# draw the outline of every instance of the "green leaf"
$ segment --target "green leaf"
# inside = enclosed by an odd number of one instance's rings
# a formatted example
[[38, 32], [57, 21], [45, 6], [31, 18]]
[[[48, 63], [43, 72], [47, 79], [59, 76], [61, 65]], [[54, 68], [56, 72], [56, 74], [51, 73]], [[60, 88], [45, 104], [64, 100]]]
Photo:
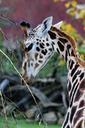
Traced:
[[82, 48], [78, 48], [78, 52], [81, 54], [85, 54], [85, 48], [84, 47]]

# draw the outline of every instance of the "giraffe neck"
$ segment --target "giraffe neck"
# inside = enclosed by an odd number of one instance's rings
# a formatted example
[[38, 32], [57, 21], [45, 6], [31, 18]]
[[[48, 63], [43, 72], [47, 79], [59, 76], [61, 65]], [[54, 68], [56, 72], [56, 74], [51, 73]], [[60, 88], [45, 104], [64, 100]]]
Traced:
[[55, 39], [53, 43], [54, 47], [55, 52], [56, 51], [63, 57], [67, 64], [67, 68], [69, 68], [69, 64], [68, 66], [69, 63], [68, 62], [69, 58], [73, 56], [74, 57], [76, 58], [77, 55], [76, 52], [77, 54], [76, 49], [76, 44], [74, 40], [69, 36], [63, 32], [54, 27], [53, 28], [52, 26], [51, 31], [53, 34], [48, 33], [51, 35], [55, 34], [53, 35], [55, 35]]
[[[80, 64], [77, 59], [74, 58], [76, 57], [70, 57], [68, 61], [69, 65], [68, 63], [69, 67], [68, 74], [68, 85], [67, 86], [70, 99], [71, 99], [73, 91], [73, 90], [76, 86], [78, 84], [84, 79], [85, 73], [85, 68], [81, 65]], [[76, 90], [75, 89], [75, 91], [76, 91]]]
[[72, 71], [71, 69], [68, 73], [68, 86], [67, 84], [69, 96], [68, 99], [69, 97], [69, 105], [66, 116], [65, 120], [63, 124], [63, 128], [67, 128], [68, 125], [68, 128], [85, 128], [85, 68], [82, 67], [78, 64], [73, 61], [72, 64], [73, 66]]
[[[55, 35], [55, 39], [53, 43], [54, 47], [54, 50], [58, 52], [64, 59], [66, 62], [68, 70], [68, 80], [70, 84], [69, 83], [68, 92], [70, 93], [71, 90], [75, 84], [72, 83], [75, 81], [77, 75], [82, 73], [82, 72], [85, 68], [85, 62], [81, 61], [78, 56], [77, 53], [76, 49], [77, 47], [75, 42], [70, 36], [59, 30], [54, 27], [52, 27], [51, 30], [52, 34], [51, 35], [55, 34], [53, 35]], [[79, 78], [79, 82], [80, 80], [81, 79], [83, 78]]]
[[77, 54], [76, 53], [76, 46], [74, 40], [70, 37], [64, 33], [59, 30], [58, 30], [54, 28], [52, 28], [52, 32], [56, 34], [57, 39], [55, 39], [54, 43], [54, 47], [55, 51], [57, 51], [62, 57], [63, 55], [63, 57], [66, 62], [68, 70], [68, 83], [67, 85], [69, 97], [69, 105], [65, 120], [63, 126], [63, 128], [84, 128], [85, 126], [85, 62], [83, 62], [79, 59]]
[[81, 66], [85, 68], [85, 61], [81, 61], [77, 53], [77, 47], [76, 43], [73, 38], [68, 35], [60, 30], [54, 27], [51, 27], [51, 33], [49, 33], [49, 34], [51, 38], [51, 39], [55, 39], [53, 40], [52, 41], [54, 48], [54, 50], [58, 52], [64, 59], [66, 62], [68, 70], [71, 70], [69, 62], [73, 57], [74, 59], [74, 63], [77, 63]]

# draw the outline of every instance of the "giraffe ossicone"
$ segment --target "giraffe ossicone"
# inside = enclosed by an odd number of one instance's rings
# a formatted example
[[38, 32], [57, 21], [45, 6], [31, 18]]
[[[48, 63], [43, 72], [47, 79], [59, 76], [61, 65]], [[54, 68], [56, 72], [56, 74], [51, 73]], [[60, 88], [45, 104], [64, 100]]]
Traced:
[[[60, 30], [60, 26], [62, 25], [62, 22], [57, 23], [56, 25], [52, 25], [52, 17], [48, 17], [40, 24], [35, 28], [34, 29], [29, 28], [26, 26], [20, 25], [23, 27], [24, 27], [25, 36], [26, 36], [24, 40], [24, 54], [22, 68], [22, 74], [24, 78], [24, 79], [29, 81], [36, 76], [41, 69], [45, 66], [48, 61], [52, 56], [55, 52], [57, 52], [63, 57], [66, 62], [68, 70], [68, 82], [67, 87], [69, 98], [69, 105], [65, 119], [65, 120], [62, 127], [65, 128], [85, 128], [85, 62], [80, 60], [76, 50], [76, 44], [73, 38], [68, 35]], [[28, 30], [30, 29], [30, 31]]]
[[55, 28], [60, 29], [61, 25], [62, 27], [63, 21], [61, 21], [53, 25]]

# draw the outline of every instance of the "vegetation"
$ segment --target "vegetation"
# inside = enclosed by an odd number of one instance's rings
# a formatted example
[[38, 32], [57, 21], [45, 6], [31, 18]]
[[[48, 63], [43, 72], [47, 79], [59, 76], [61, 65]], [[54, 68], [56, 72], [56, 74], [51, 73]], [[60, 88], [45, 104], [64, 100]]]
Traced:
[[30, 123], [27, 121], [23, 119], [15, 119], [17, 120], [10, 118], [9, 117], [6, 121], [5, 118], [0, 117], [0, 128], [18, 128], [16, 127], [23, 128], [29, 128], [27, 127], [32, 128], [60, 128], [60, 126], [56, 124], [52, 125], [51, 123], [51, 125], [47, 124], [48, 125], [41, 124], [34, 122]]

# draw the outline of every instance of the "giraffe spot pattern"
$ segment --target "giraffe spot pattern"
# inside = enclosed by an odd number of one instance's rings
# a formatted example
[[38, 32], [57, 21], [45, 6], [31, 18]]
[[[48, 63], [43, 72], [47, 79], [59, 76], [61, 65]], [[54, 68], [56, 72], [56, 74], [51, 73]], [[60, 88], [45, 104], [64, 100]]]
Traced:
[[[77, 110], [76, 115], [74, 118], [74, 126], [80, 117], [81, 118], [83, 113], [81, 112], [83, 112], [82, 109], [81, 110]], [[77, 128], [82, 128], [82, 123], [81, 125], [80, 121]]]
[[79, 83], [77, 83], [77, 84], [73, 91], [73, 95], [71, 96], [70, 94], [71, 99], [70, 102], [70, 106], [71, 108], [74, 98], [74, 97], [76, 94], [76, 93]]
[[77, 126], [77, 128], [82, 128], [82, 121], [80, 121]]
[[37, 46], [39, 43], [40, 42], [37, 42]]
[[73, 83], [76, 78], [77, 76], [78, 78], [78, 75], [82, 72], [78, 70], [78, 71], [73, 75], [72, 80]]
[[36, 41], [39, 41], [39, 39], [36, 39]]
[[49, 34], [51, 39], [56, 39], [56, 34], [50, 31], [48, 31], [48, 35]]
[[39, 57], [41, 59], [44, 57], [40, 54]]
[[43, 46], [46, 46], [44, 45], [46, 44], [42, 43]]
[[33, 63], [31, 63], [31, 66], [33, 66]]
[[85, 72], [81, 73], [80, 78], [81, 81], [83, 77], [84, 79], [84, 73]]
[[67, 49], [70, 56], [70, 53], [71, 45], [67, 44]]
[[72, 95], [72, 94], [74, 90], [74, 88], [76, 85], [78, 81], [76, 78], [76, 81], [74, 83], [70, 93], [70, 99]]
[[57, 42], [59, 47], [60, 51], [64, 51], [64, 47], [60, 41]]
[[69, 119], [69, 111], [66, 116], [65, 122], [64, 123], [63, 128], [66, 126]]
[[52, 44], [55, 45], [55, 42], [52, 41]]
[[37, 62], [35, 65], [35, 70], [39, 65]]
[[82, 91], [85, 90], [85, 80], [83, 80], [79, 86], [78, 84], [79, 87], [75, 96], [74, 102], [79, 100], [82, 94]]
[[72, 48], [71, 53], [72, 54], [70, 55], [75, 56], [74, 50]]
[[52, 51], [54, 49], [50, 48], [49, 47], [49, 51]]
[[[85, 79], [83, 79], [80, 85], [80, 89], [84, 90], [85, 88]], [[83, 74], [83, 73], [82, 72], [82, 74]]]
[[68, 54], [67, 49], [65, 53], [65, 59], [67, 63], [67, 52]]
[[40, 63], [42, 63], [42, 60], [37, 61]]
[[57, 29], [57, 34], [61, 37], [63, 37], [63, 34], [58, 30]]
[[70, 126], [68, 124], [66, 128], [70, 128]]
[[73, 106], [71, 110], [70, 118], [70, 122], [72, 122], [73, 117], [76, 111], [76, 108], [78, 107], [74, 106]]
[[69, 65], [69, 66], [71, 70], [74, 64], [74, 61], [72, 60], [70, 60]]
[[79, 66], [77, 63], [72, 70], [71, 72], [71, 76], [73, 76], [74, 72], [75, 73]]
[[78, 101], [80, 98], [82, 94], [82, 93], [79, 88], [77, 92], [78, 95], [76, 95], [74, 101]]
[[68, 40], [64, 38], [59, 38], [59, 42], [60, 41], [64, 44], [68, 42]]
[[48, 38], [46, 38], [46, 41], [48, 41]]
[[70, 55], [70, 53], [71, 45], [68, 44], [67, 46], [67, 50], [69, 57]]
[[41, 51], [42, 53], [42, 54], [46, 55], [47, 51], [46, 49], [45, 49]]
[[39, 46], [38, 48], [37, 46], [36, 49], [39, 53], [40, 50]]
[[40, 48], [42, 48], [43, 50], [44, 46], [41, 42], [40, 44]]
[[56, 49], [59, 54], [60, 52], [58, 48], [57, 47]]
[[38, 53], [35, 53], [35, 59], [37, 59], [38, 55]]
[[83, 107], [85, 105], [85, 101], [83, 100], [81, 100], [79, 106], [79, 108]]
[[41, 42], [41, 40], [37, 38], [36, 40], [37, 42]]
[[69, 80], [68, 85], [68, 91], [72, 90], [71, 89], [71, 82]]
[[49, 43], [46, 43], [47, 46], [49, 46]]
[[27, 47], [28, 51], [28, 52], [32, 49], [33, 45], [33, 43], [32, 43]]
[[71, 47], [72, 46], [68, 44], [67, 47], [67, 49], [70, 49]]

